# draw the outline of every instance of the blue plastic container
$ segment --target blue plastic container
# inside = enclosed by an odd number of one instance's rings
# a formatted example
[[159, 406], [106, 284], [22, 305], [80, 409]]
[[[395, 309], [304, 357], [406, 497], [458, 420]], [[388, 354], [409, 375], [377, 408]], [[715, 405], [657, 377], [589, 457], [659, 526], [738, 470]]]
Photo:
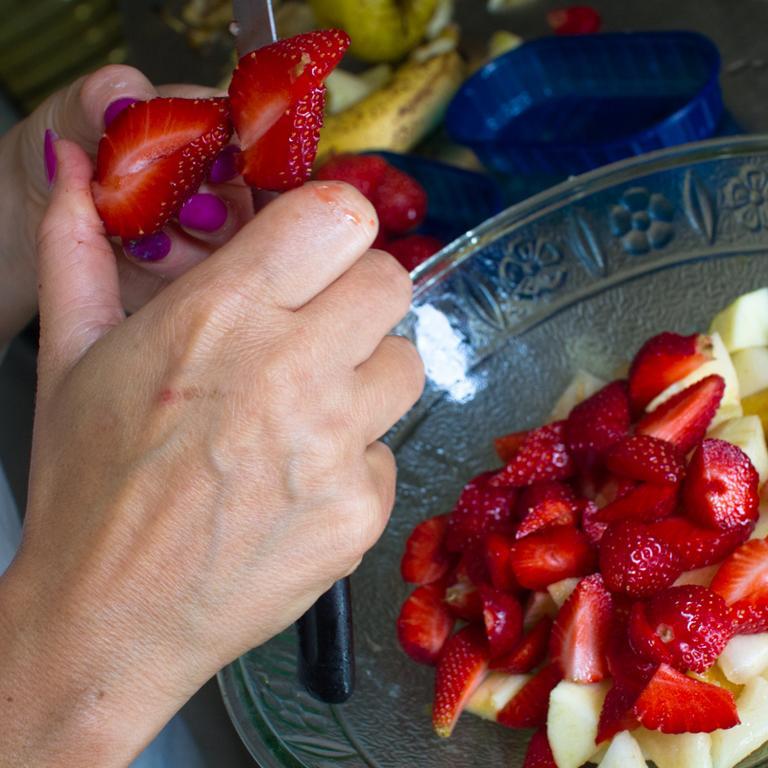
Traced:
[[645, 32], [550, 38], [530, 42], [491, 61], [465, 83], [449, 105], [446, 117], [447, 131], [454, 140], [472, 148], [486, 166], [502, 173], [545, 174], [557, 175], [580, 173], [629, 156], [713, 136], [724, 109], [719, 83], [720, 56], [714, 44], [704, 36], [690, 32]]

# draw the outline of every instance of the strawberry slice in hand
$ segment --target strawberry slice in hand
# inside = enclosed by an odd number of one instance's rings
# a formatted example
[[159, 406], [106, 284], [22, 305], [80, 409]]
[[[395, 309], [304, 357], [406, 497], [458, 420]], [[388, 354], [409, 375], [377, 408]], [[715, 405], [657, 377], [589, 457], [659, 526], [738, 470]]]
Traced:
[[440, 515], [421, 522], [416, 526], [406, 542], [405, 549], [401, 562], [401, 574], [404, 581], [422, 585], [434, 582], [446, 574], [450, 566], [451, 559], [444, 546], [447, 523], [447, 515]]
[[122, 112], [110, 123], [98, 146], [95, 175], [92, 187], [94, 202], [108, 235], [131, 240], [158, 231], [177, 213], [188, 197], [198, 190], [215, 158], [226, 145], [232, 132], [227, 102], [225, 98], [205, 99], [158, 98], [143, 102], [136, 102]]
[[419, 663], [431, 665], [435, 664], [446, 641], [454, 625], [454, 618], [443, 601], [444, 584], [431, 584], [417, 588], [407, 599], [402, 606], [396, 625], [398, 639], [403, 650], [410, 658]]

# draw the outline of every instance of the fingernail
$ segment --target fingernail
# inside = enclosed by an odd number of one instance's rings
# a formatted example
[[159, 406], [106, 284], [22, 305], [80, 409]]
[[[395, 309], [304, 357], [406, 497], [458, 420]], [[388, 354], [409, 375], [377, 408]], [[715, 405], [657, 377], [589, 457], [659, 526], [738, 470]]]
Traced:
[[205, 193], [200, 193], [192, 196], [185, 202], [180, 211], [178, 217], [179, 223], [186, 228], [207, 232], [213, 232], [222, 227], [227, 218], [228, 212], [225, 203], [216, 195]]
[[122, 97], [109, 104], [104, 113], [104, 123], [105, 127], [108, 127], [118, 115], [133, 104], [138, 102], [138, 100], [130, 97]]
[[171, 247], [171, 238], [164, 232], [161, 231], [156, 233], [127, 241], [123, 243], [125, 251], [131, 256], [139, 261], [154, 262], [159, 261], [166, 257], [170, 251]]
[[216, 158], [212, 164], [209, 173], [209, 182], [216, 184], [225, 183], [238, 175], [236, 162], [236, 158], [240, 151], [238, 147], [234, 145], [227, 145]]
[[54, 144], [59, 137], [52, 129], [46, 129], [44, 136], [44, 166], [47, 183], [49, 190], [53, 185], [57, 168], [57, 161]]

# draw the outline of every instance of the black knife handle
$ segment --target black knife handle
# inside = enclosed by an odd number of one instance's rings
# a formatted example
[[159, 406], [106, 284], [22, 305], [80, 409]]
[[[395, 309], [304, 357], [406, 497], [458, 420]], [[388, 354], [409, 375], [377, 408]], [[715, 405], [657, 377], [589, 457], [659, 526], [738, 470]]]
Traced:
[[312, 696], [326, 703], [337, 704], [347, 701], [353, 692], [355, 679], [352, 613], [349, 578], [335, 582], [297, 622], [299, 639], [298, 668], [299, 680]]

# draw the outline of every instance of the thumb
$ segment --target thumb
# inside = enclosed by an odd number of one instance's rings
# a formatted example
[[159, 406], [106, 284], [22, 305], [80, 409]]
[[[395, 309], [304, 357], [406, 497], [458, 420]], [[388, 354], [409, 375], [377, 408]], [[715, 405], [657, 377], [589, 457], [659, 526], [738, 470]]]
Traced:
[[91, 345], [125, 317], [121, 304], [116, 259], [92, 200], [91, 189], [92, 166], [89, 158], [77, 144], [59, 139], [54, 145], [57, 161], [56, 174], [49, 205], [38, 231], [37, 256], [38, 289], [40, 312], [40, 357], [41, 377], [49, 383], [63, 375], [81, 358]]

